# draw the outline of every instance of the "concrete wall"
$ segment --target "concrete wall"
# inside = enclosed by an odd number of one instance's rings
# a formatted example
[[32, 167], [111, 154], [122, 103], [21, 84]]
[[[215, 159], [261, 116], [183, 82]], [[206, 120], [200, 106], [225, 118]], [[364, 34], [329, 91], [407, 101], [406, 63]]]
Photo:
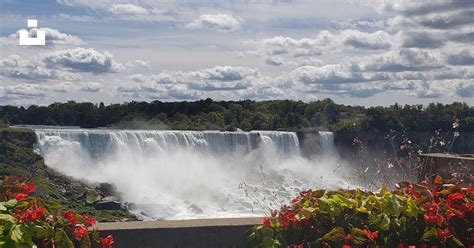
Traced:
[[247, 231], [254, 226], [261, 223], [261, 218], [233, 218], [229, 219], [218, 219], [184, 220], [151, 221], [135, 222], [125, 222], [103, 223], [98, 224], [98, 228], [102, 237], [110, 234], [114, 236], [115, 243], [113, 248], [150, 248], [154, 247], [165, 248], [180, 248], [184, 247], [201, 248], [209, 248], [218, 247], [226, 248], [243, 247]]

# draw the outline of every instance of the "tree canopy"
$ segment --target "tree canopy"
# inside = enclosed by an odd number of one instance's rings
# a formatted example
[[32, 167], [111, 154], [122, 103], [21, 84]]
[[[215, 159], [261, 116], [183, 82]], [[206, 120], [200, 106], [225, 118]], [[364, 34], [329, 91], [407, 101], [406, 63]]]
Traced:
[[191, 102], [163, 102], [159, 101], [141, 102], [134, 101], [127, 103], [106, 105], [102, 103], [78, 102], [54, 103], [48, 106], [42, 106], [32, 105], [28, 107], [6, 106], [0, 106], [0, 119], [5, 123], [9, 123], [13, 125], [45, 125], [78, 126], [86, 128], [107, 127], [171, 129], [204, 130], [208, 129], [221, 130], [234, 130], [238, 128], [244, 130], [295, 130], [312, 127], [325, 127], [335, 131], [350, 132], [367, 130], [386, 131], [390, 130], [431, 131], [437, 129], [449, 129], [455, 120], [459, 118], [462, 131], [474, 131], [474, 107], [466, 104], [457, 102], [449, 104], [433, 103], [426, 106], [420, 105], [408, 105], [402, 106], [398, 104], [387, 107], [372, 107], [350, 106], [335, 103], [330, 99], [308, 102], [287, 100], [257, 101], [246, 100], [238, 101], [215, 101], [208, 99]]

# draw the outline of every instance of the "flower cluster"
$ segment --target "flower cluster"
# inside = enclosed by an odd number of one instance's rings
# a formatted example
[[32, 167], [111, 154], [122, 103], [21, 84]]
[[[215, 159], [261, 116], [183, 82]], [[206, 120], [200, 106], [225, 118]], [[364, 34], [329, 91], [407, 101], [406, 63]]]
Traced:
[[398, 183], [395, 190], [391, 191], [384, 187], [378, 192], [363, 191], [358, 189], [330, 191], [326, 190], [312, 190], [301, 192], [299, 196], [291, 200], [291, 205], [282, 207], [279, 211], [272, 210], [271, 216], [263, 219], [262, 225], [256, 226], [247, 238], [249, 247], [363, 247], [371, 246], [388, 247], [474, 247], [474, 189], [470, 187], [463, 187], [459, 184], [449, 183], [438, 176], [431, 185], [425, 182], [416, 184], [405, 182]]
[[92, 227], [98, 221], [94, 218], [84, 215], [80, 215], [71, 210], [61, 212], [58, 204], [47, 201], [43, 201], [31, 195], [35, 190], [35, 185], [32, 183], [24, 183], [19, 178], [11, 177], [5, 177], [3, 181], [0, 180], [0, 247], [15, 247], [91, 247], [91, 239], [96, 242], [104, 248], [111, 248], [114, 241], [112, 236], [108, 236], [100, 240], [97, 230]]

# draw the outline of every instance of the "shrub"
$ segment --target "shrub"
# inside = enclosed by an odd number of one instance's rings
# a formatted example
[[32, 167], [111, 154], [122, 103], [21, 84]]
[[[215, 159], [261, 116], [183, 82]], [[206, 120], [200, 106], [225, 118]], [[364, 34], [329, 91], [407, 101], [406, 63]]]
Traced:
[[474, 189], [470, 187], [462, 188], [459, 184], [443, 183], [443, 179], [437, 175], [432, 186], [425, 183], [418, 184], [405, 182], [399, 183], [396, 190], [390, 191], [384, 187], [379, 191], [375, 193], [358, 189], [333, 191], [325, 190], [311, 190], [303, 192], [297, 197], [292, 200], [290, 206], [283, 206], [279, 211], [271, 210], [271, 217], [263, 218], [263, 224], [253, 228], [247, 238], [247, 247], [348, 247], [365, 247], [369, 246], [390, 247], [407, 247], [412, 244], [418, 247], [472, 247], [474, 243]]
[[60, 205], [51, 201], [45, 201], [29, 195], [35, 191], [35, 185], [32, 183], [26, 183], [20, 179], [15, 177], [5, 177], [3, 181], [0, 181], [0, 247], [10, 248], [17, 247], [64, 247], [68, 248], [79, 247], [91, 247], [91, 241], [98, 243], [104, 248], [110, 248], [113, 243], [112, 235], [100, 240], [97, 230], [91, 227], [96, 223], [96, 218], [91, 218], [85, 215], [80, 215], [71, 210], [65, 211], [60, 210]]

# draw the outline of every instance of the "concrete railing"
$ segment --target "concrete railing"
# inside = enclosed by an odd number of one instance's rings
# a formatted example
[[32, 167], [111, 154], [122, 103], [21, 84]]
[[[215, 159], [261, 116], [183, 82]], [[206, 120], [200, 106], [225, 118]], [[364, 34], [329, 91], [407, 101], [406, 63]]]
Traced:
[[97, 225], [102, 236], [113, 235], [115, 242], [113, 246], [115, 248], [188, 248], [186, 247], [195, 248], [226, 248], [243, 247], [247, 231], [254, 226], [261, 223], [261, 218], [225, 218], [221, 219], [205, 219], [183, 220], [149, 221], [101, 223]]

